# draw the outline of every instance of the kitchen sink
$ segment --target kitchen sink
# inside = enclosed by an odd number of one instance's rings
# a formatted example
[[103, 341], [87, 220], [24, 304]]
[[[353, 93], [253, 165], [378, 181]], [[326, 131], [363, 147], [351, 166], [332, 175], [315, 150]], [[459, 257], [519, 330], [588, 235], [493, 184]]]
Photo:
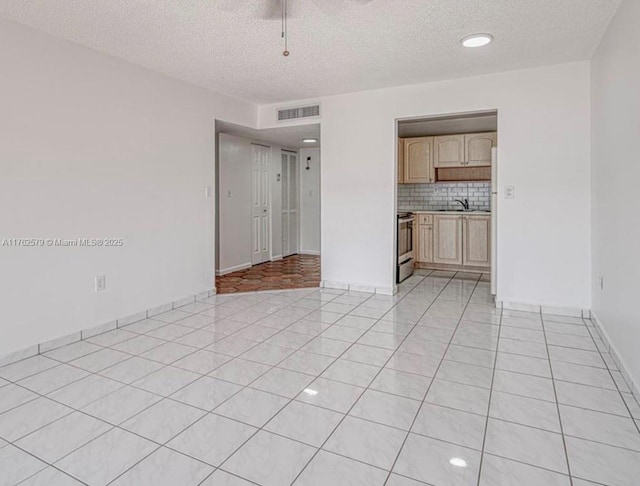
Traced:
[[451, 212], [472, 213], [489, 213], [492, 211], [488, 210], [476, 210], [472, 209], [468, 210], [456, 209], [439, 209], [438, 212]]

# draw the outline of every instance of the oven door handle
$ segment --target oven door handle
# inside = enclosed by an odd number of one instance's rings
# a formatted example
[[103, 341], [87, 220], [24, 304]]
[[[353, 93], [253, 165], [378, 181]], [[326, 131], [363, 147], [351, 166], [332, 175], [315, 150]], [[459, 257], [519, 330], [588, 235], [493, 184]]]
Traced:
[[412, 217], [410, 218], [406, 218], [398, 219], [398, 223], [401, 224], [412, 222], [416, 221], [414, 220], [416, 219]]

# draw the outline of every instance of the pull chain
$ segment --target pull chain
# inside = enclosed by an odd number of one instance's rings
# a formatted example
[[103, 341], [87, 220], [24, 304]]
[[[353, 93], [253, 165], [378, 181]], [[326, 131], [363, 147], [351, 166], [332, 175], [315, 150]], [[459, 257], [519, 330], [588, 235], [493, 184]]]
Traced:
[[287, 13], [287, 0], [281, 0], [282, 4], [282, 37], [284, 41], [284, 47], [283, 56], [288, 57], [290, 53], [288, 50], [288, 36]]

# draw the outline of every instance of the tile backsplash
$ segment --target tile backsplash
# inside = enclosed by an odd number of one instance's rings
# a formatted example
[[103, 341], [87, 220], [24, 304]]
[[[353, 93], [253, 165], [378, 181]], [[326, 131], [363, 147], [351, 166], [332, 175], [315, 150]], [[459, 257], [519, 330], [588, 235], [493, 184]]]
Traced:
[[398, 210], [427, 210], [458, 209], [462, 206], [454, 201], [457, 199], [468, 199], [470, 208], [476, 210], [490, 210], [490, 198], [491, 182], [463, 182], [458, 183], [416, 184], [398, 184]]

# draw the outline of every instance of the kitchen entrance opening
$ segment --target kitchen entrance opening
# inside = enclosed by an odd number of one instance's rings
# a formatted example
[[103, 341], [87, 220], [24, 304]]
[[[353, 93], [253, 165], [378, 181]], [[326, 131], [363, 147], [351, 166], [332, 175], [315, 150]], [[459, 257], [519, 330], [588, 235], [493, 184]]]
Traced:
[[320, 124], [260, 130], [216, 120], [215, 207], [215, 285], [218, 293], [229, 293], [314, 287], [320, 286]]
[[396, 120], [397, 145], [396, 198], [396, 285], [413, 275], [441, 275], [491, 283], [491, 294], [495, 297], [497, 290], [497, 182], [498, 112], [493, 111], [421, 117]]

